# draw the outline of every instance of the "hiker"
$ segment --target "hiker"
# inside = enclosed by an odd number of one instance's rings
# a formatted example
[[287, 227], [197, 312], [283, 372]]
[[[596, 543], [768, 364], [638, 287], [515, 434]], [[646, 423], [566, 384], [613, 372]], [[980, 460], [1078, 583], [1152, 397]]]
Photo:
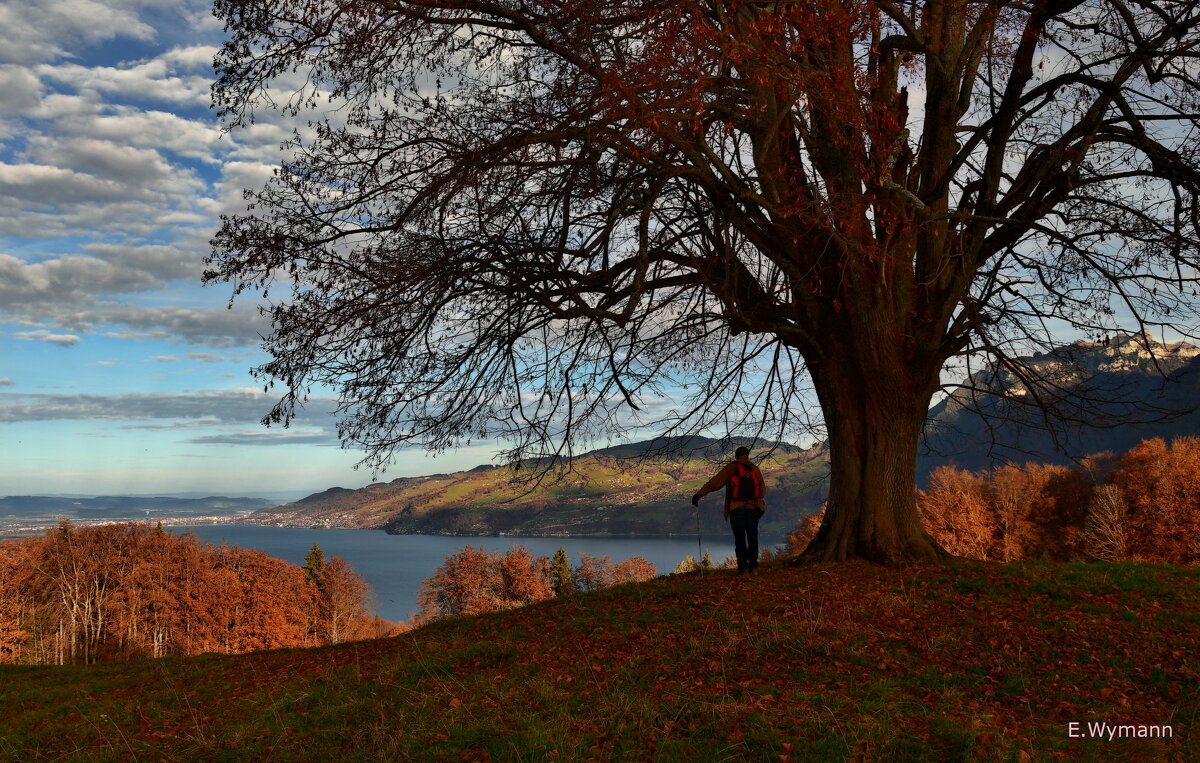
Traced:
[[765, 484], [759, 467], [749, 460], [749, 448], [742, 446], [735, 450], [735, 460], [724, 467], [692, 497], [693, 506], [697, 506], [704, 496], [725, 486], [724, 518], [730, 523], [734, 536], [738, 574], [756, 574], [758, 566], [758, 523], [765, 510]]

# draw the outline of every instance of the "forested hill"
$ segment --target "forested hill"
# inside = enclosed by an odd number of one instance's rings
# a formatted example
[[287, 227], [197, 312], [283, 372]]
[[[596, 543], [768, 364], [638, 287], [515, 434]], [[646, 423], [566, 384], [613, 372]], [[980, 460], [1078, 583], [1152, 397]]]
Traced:
[[[683, 443], [667, 443], [667, 456], [639, 461], [650, 442], [604, 448], [577, 458], [572, 476], [526, 493], [527, 488], [513, 483], [509, 468], [481, 466], [468, 471], [398, 479], [353, 490], [336, 487], [289, 504], [257, 512], [244, 519], [248, 523], [312, 527], [381, 528], [393, 533], [468, 535], [508, 534], [533, 536], [690, 534], [697, 532], [697, 513], [703, 532], [725, 532], [719, 493], [703, 500], [699, 513], [690, 504], [690, 496], [729, 458], [729, 454], [742, 440], [722, 444], [701, 437]], [[827, 452], [820, 448], [804, 450], [782, 442], [764, 459], [751, 454], [760, 464], [768, 486], [767, 509], [761, 529], [764, 534], [778, 536], [794, 528], [802, 517], [820, 507], [827, 470]]]

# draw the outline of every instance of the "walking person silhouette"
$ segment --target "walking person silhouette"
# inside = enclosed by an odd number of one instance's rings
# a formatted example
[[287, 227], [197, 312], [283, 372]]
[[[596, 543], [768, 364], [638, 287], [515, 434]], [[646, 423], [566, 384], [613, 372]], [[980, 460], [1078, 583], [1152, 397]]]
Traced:
[[766, 487], [759, 467], [749, 460], [749, 448], [742, 446], [735, 450], [735, 460], [724, 467], [692, 497], [692, 505], [697, 507], [704, 496], [725, 487], [724, 515], [731, 527], [734, 537], [738, 574], [756, 574], [758, 567], [758, 523], [765, 511], [764, 499]]

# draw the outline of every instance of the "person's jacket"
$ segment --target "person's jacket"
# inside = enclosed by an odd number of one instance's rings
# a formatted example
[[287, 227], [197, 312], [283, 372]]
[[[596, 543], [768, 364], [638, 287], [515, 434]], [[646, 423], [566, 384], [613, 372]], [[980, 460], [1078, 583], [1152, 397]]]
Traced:
[[766, 492], [766, 484], [757, 465], [746, 459], [740, 459], [726, 465], [698, 491], [698, 495], [702, 497], [724, 487], [726, 492], [725, 497], [724, 514], [727, 519], [730, 511], [734, 509], [747, 508], [756, 508], [761, 512], [765, 512], [765, 502], [763, 498], [744, 500], [733, 499], [730, 478], [734, 473], [735, 465], [740, 463], [753, 469], [763, 486], [764, 497]]

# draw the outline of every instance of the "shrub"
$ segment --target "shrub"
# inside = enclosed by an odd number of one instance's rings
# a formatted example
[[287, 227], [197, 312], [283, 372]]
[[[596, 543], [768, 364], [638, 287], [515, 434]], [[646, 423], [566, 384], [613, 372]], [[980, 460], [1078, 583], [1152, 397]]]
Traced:
[[515, 547], [504, 555], [467, 546], [463, 551], [448, 556], [432, 577], [424, 581], [418, 596], [419, 612], [416, 620], [423, 622], [450, 617], [498, 611], [549, 598], [555, 594], [550, 584], [550, 566], [545, 557], [534, 559], [525, 547]]

